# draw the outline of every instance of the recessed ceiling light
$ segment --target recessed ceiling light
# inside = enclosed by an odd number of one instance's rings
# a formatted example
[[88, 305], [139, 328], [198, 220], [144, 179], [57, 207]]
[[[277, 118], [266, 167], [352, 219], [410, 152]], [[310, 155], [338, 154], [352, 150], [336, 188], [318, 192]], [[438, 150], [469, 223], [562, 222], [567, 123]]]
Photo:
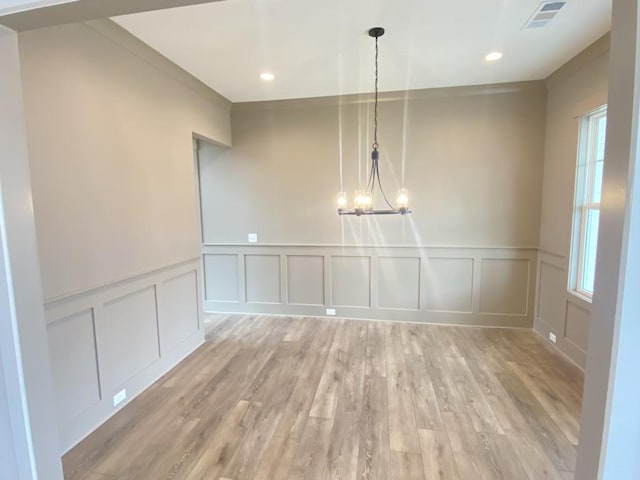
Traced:
[[261, 79], [267, 81], [271, 81], [275, 78], [273, 74], [272, 73], [264, 72], [266, 73], [262, 73], [260, 76]]
[[485, 60], [491, 62], [499, 60], [503, 57], [503, 53], [502, 52], [494, 51], [486, 55]]

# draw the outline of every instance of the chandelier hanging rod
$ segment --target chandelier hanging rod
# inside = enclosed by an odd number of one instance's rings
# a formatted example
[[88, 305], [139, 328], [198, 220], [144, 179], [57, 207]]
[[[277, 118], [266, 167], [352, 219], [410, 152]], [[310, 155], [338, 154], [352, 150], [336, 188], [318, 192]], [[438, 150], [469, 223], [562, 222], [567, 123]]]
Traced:
[[[406, 189], [401, 189], [398, 193], [396, 201], [397, 206], [394, 207], [388, 199], [383, 189], [379, 171], [378, 117], [379, 83], [379, 53], [378, 40], [385, 32], [384, 28], [380, 27], [374, 27], [369, 30], [369, 36], [375, 39], [375, 75], [374, 98], [374, 110], [373, 129], [374, 137], [371, 154], [371, 165], [368, 179], [366, 187], [356, 192], [355, 199], [355, 207], [351, 210], [345, 209], [347, 202], [346, 193], [342, 192], [338, 195], [338, 211], [339, 215], [387, 215], [400, 214], [404, 215], [411, 212], [408, 207], [408, 195]], [[374, 209], [373, 206], [376, 184], [384, 201], [389, 208], [387, 209]]]

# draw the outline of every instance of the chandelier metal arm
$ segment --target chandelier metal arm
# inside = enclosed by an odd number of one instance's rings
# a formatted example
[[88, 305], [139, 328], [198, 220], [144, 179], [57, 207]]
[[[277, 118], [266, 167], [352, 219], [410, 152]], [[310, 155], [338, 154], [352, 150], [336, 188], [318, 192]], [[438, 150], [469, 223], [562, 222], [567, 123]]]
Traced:
[[404, 215], [412, 213], [411, 210], [404, 208], [400, 208], [396, 209], [372, 210], [357, 209], [349, 210], [342, 209], [338, 209], [338, 214], [341, 215], [357, 216], [370, 215], [395, 215], [397, 214]]

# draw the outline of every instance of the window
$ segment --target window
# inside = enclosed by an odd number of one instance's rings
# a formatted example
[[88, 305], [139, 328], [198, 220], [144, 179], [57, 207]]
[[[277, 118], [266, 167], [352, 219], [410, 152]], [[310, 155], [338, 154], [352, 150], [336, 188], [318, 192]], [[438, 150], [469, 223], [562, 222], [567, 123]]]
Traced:
[[590, 299], [593, 293], [594, 284], [601, 196], [605, 147], [606, 121], [606, 105], [581, 117], [576, 175], [572, 248], [572, 263], [571, 290], [580, 295]]

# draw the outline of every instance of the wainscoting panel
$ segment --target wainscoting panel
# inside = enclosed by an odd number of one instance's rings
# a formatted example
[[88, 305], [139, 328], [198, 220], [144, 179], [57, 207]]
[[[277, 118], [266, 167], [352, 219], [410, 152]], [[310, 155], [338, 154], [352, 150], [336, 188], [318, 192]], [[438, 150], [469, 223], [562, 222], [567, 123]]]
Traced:
[[[216, 285], [217, 291], [231, 291], [238, 285], [246, 285], [246, 298], [235, 302], [216, 300], [209, 290], [204, 305], [207, 312], [252, 313], [312, 316], [325, 316], [327, 308], [335, 309], [339, 317], [491, 326], [532, 327], [537, 250], [529, 248], [484, 248], [448, 247], [299, 245], [206, 244], [202, 246], [205, 281], [206, 285]], [[226, 270], [240, 271], [242, 278], [226, 277], [219, 265], [222, 258], [242, 259], [238, 270], [232, 260]]]
[[378, 286], [377, 290], [378, 294], [377, 304], [379, 308], [390, 309], [402, 309], [419, 310], [420, 306], [420, 281], [421, 259], [408, 257], [378, 257], [377, 272]]
[[205, 298], [207, 301], [220, 302], [240, 302], [239, 263], [239, 258], [237, 254], [212, 255], [204, 255], [203, 259], [204, 269], [211, 274], [205, 278]]
[[324, 257], [319, 255], [287, 255], [287, 281], [286, 285], [287, 293], [287, 303], [294, 305], [322, 306], [325, 302], [325, 297], [324, 284], [325, 280], [324, 265]]
[[63, 318], [48, 327], [49, 346], [52, 363], [53, 380], [58, 394], [56, 399], [58, 416], [63, 421], [68, 421], [100, 401], [100, 384], [98, 374], [98, 362], [96, 352], [94, 316], [92, 308]]
[[197, 286], [197, 271], [191, 271], [159, 283], [158, 288], [158, 319], [161, 354], [164, 354], [196, 332], [199, 326]]
[[586, 363], [586, 356], [591, 308], [590, 302], [568, 291], [568, 259], [566, 255], [540, 250], [538, 255], [537, 300], [534, 322], [534, 329], [549, 340], [549, 333], [555, 334], [557, 340], [556, 347], [578, 365], [584, 368]]
[[[199, 259], [193, 259], [182, 263], [67, 296], [46, 301], [45, 308], [59, 424], [63, 454], [205, 341], [200, 316], [198, 277]], [[126, 389], [126, 400], [114, 407], [113, 395]]]
[[473, 258], [457, 258], [435, 257], [428, 260], [428, 274], [425, 279], [427, 290], [426, 306], [428, 310], [436, 312], [457, 312], [472, 313], [474, 262]]
[[245, 255], [245, 275], [246, 295], [247, 303], [268, 303], [277, 304], [281, 302], [281, 273], [280, 265], [281, 261], [279, 255], [252, 255]]
[[588, 345], [588, 336], [590, 317], [590, 311], [572, 302], [567, 302], [566, 315], [565, 337], [581, 349], [586, 352]]
[[97, 329], [99, 360], [103, 384], [107, 390], [115, 389], [160, 357], [158, 338], [159, 334], [156, 313], [156, 294], [155, 287], [149, 287], [105, 304], [103, 308], [103, 314], [98, 322]]
[[481, 265], [482, 273], [480, 308], [481, 313], [493, 314], [528, 315], [529, 283], [531, 262], [526, 259], [484, 258]]
[[331, 271], [330, 275], [331, 283], [331, 306], [356, 307], [370, 308], [371, 304], [371, 258], [367, 256], [331, 256]]
[[565, 270], [551, 263], [540, 261], [539, 268], [540, 288], [538, 298], [538, 316], [557, 331], [562, 332], [565, 318], [566, 298], [566, 275]]

